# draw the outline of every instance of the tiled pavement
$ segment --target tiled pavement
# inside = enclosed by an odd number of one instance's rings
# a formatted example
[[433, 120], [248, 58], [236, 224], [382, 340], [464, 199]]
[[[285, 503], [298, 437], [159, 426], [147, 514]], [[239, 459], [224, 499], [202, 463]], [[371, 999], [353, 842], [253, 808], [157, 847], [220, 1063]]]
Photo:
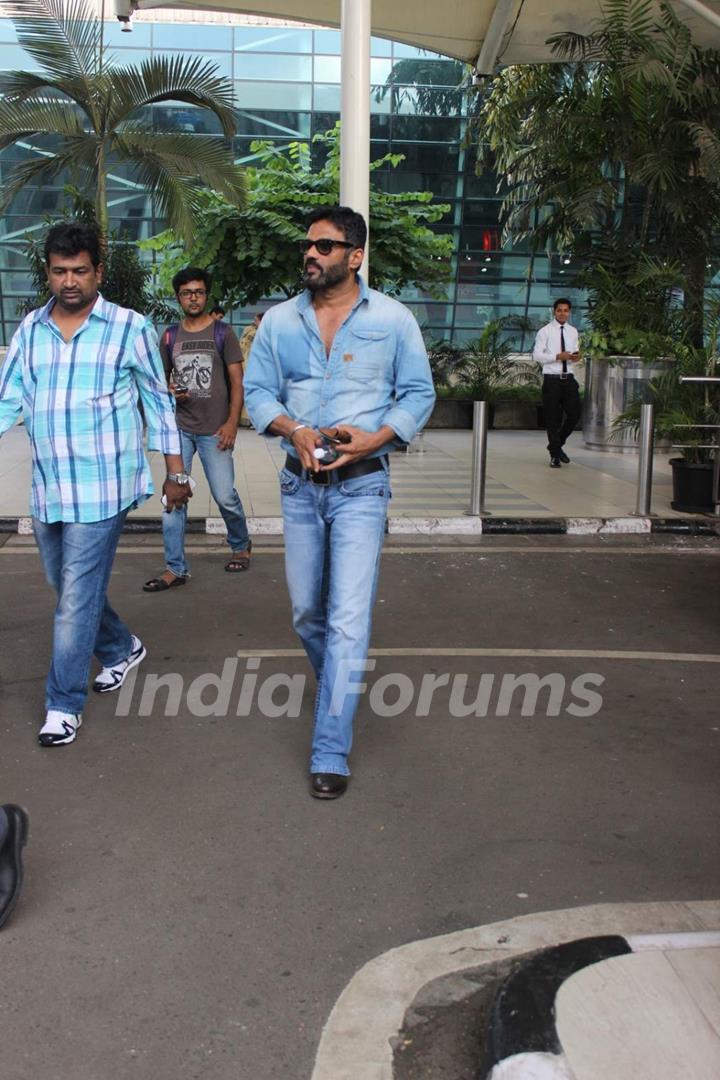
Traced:
[[[638, 461], [635, 456], [586, 450], [580, 432], [575, 433], [567, 449], [573, 463], [558, 470], [549, 469], [543, 431], [497, 431], [489, 433], [486, 493], [486, 509], [491, 515], [505, 517], [625, 517], [635, 510]], [[393, 455], [391, 517], [459, 517], [468, 509], [471, 483], [472, 432], [466, 431], [431, 431], [423, 434], [420, 451]], [[277, 517], [280, 513], [277, 474], [285, 457], [278, 440], [259, 437], [253, 430], [241, 429], [235, 449], [236, 481], [248, 517]], [[30, 453], [24, 429], [18, 426], [6, 434], [0, 443], [0, 518], [27, 515], [30, 480]], [[671, 474], [666, 455], [655, 455], [652, 512], [665, 517], [682, 516], [671, 510]], [[198, 483], [191, 506], [191, 517], [219, 517], [200, 467], [196, 467], [195, 476]], [[134, 518], [155, 518], [161, 512], [157, 499], [150, 499], [134, 513]], [[161, 481], [164, 466], [159, 454], [150, 455], [155, 480]]]

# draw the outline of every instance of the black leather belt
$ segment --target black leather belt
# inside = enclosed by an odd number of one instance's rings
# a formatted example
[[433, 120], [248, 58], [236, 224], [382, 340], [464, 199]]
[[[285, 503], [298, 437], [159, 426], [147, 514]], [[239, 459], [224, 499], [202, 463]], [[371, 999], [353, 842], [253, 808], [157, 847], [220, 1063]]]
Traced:
[[574, 374], [570, 373], [564, 374], [545, 374], [544, 377], [546, 379], [559, 379], [561, 380], [574, 379]]
[[374, 457], [343, 466], [333, 470], [315, 473], [304, 469], [298, 459], [288, 454], [285, 463], [285, 468], [294, 474], [302, 477], [316, 484], [329, 485], [376, 472], [387, 468], [388, 464], [387, 456]]

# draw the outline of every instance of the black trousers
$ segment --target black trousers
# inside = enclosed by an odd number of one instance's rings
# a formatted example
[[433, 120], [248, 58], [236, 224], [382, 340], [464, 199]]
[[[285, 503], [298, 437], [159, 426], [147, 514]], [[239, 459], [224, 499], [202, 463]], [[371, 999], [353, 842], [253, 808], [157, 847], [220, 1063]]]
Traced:
[[542, 395], [548, 441], [548, 449], [551, 456], [556, 456], [579, 421], [581, 412], [578, 382], [571, 374], [565, 379], [549, 376], [543, 378]]

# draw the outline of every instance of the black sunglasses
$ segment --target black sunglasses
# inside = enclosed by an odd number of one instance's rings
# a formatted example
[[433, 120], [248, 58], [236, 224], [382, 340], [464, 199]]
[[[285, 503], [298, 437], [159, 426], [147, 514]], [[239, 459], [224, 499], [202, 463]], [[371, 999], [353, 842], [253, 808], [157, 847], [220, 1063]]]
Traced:
[[299, 243], [301, 254], [306, 255], [314, 246], [320, 255], [329, 255], [335, 247], [340, 247], [350, 249], [356, 246], [349, 242], [326, 238], [321, 238], [317, 240], [304, 239]]

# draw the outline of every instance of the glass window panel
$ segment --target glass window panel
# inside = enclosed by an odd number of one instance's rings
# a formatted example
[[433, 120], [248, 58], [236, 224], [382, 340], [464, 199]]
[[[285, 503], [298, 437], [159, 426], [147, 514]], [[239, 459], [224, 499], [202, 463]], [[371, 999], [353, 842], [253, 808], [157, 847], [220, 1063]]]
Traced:
[[392, 52], [392, 42], [383, 38], [371, 37], [371, 57], [390, 57]]
[[153, 54], [149, 48], [145, 49], [138, 47], [126, 48], [117, 50], [113, 46], [110, 50], [110, 57], [114, 61], [114, 65], [119, 67], [138, 66], [144, 61], [149, 60]]
[[184, 24], [167, 24], [155, 23], [153, 30], [153, 44], [156, 51], [169, 51], [180, 52], [203, 49], [228, 51], [232, 50], [232, 27], [227, 25], [204, 25], [200, 23]]
[[370, 102], [371, 114], [389, 116], [391, 112], [392, 99], [391, 94], [382, 93], [383, 88], [374, 86], [371, 89], [371, 95]]
[[438, 54], [431, 53], [419, 48], [399, 42], [393, 42], [393, 54], [395, 58], [419, 58], [436, 57]]
[[382, 154], [386, 153], [389, 148], [388, 144], [390, 127], [390, 118], [388, 114], [371, 114], [370, 131], [371, 140], [382, 140]]
[[314, 61], [314, 78], [317, 83], [341, 83], [341, 62], [339, 57], [331, 56], [315, 56]]
[[312, 60], [310, 56], [304, 55], [281, 54], [269, 55], [242, 53], [234, 59], [235, 78], [252, 79], [265, 79], [275, 81], [289, 81], [312, 82]]
[[241, 109], [246, 110], [261, 109], [276, 110], [285, 110], [290, 106], [303, 111], [309, 111], [311, 107], [311, 86], [307, 84], [256, 82], [235, 82], [236, 105]]
[[262, 112], [258, 111], [253, 113], [237, 110], [236, 115], [237, 131], [238, 135], [256, 138], [302, 138], [310, 135], [310, 124], [311, 114], [307, 112], [303, 113], [287, 111]]
[[455, 172], [457, 160], [457, 148], [452, 146], [424, 143], [408, 143], [396, 148], [405, 155], [406, 167], [425, 172]]
[[388, 59], [380, 59], [372, 58], [370, 62], [370, 79], [372, 84], [381, 84], [386, 82], [392, 70], [392, 62]]
[[153, 24], [140, 21], [136, 18], [132, 18], [130, 24], [131, 32], [123, 31], [122, 26], [115, 20], [105, 22], [105, 39], [111, 51], [128, 48], [147, 48], [151, 47], [151, 41]]
[[17, 42], [17, 35], [13, 23], [8, 19], [0, 19], [0, 42]]
[[340, 55], [341, 47], [341, 36], [339, 30], [317, 30], [314, 32], [315, 46], [315, 52], [319, 54], [333, 54]]
[[202, 134], [221, 134], [222, 128], [219, 119], [210, 111], [183, 104], [153, 106], [151, 123], [156, 131], [173, 131]]
[[321, 85], [317, 84], [314, 87], [314, 109], [319, 112], [334, 112], [340, 114], [341, 98], [340, 86]]
[[312, 115], [312, 134], [323, 133], [333, 128], [339, 119], [339, 111], [333, 112], [314, 111]]
[[460, 137], [460, 121], [445, 117], [439, 118], [423, 116], [395, 116], [392, 122], [393, 140], [444, 142], [458, 142]]
[[19, 70], [28, 71], [37, 70], [37, 64], [30, 55], [19, 44], [2, 44], [0, 47], [0, 70], [10, 71]]
[[390, 173], [389, 190], [393, 193], [401, 193], [411, 191], [432, 191], [435, 197], [443, 201], [456, 195], [457, 178], [451, 175], [439, 174], [423, 174], [406, 169], [405, 162], [400, 167]]
[[235, 52], [242, 52], [250, 50], [259, 52], [302, 53], [308, 54], [312, 52], [312, 30], [289, 27], [272, 26], [260, 27], [236, 26], [234, 30]]

